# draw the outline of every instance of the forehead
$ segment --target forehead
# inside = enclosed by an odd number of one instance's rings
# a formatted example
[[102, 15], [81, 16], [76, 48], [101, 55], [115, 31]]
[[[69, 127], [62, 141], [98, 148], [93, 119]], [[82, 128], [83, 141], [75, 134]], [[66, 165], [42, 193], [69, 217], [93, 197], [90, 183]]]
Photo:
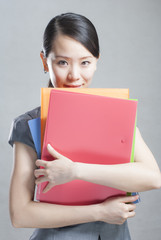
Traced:
[[60, 55], [71, 56], [72, 57], [76, 56], [80, 58], [82, 58], [86, 56], [93, 56], [87, 48], [86, 48], [79, 42], [74, 39], [67, 36], [66, 35], [58, 34], [53, 43], [53, 46], [52, 51], [54, 54], [55, 55]]

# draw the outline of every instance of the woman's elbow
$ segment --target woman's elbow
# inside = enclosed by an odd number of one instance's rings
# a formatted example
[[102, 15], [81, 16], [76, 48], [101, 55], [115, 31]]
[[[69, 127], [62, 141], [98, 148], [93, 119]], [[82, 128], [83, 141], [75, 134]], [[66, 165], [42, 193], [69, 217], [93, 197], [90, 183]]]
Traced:
[[161, 187], [161, 173], [159, 173], [158, 176], [158, 180], [156, 185], [156, 189], [160, 189]]
[[153, 179], [153, 181], [152, 188], [155, 189], [160, 189], [161, 187], [161, 173], [160, 172], [158, 173], [156, 175], [156, 172], [154, 177]]
[[22, 228], [26, 227], [25, 225], [26, 219], [24, 218], [26, 218], [24, 209], [12, 209], [14, 210], [10, 211], [10, 217], [11, 223], [14, 228]]
[[19, 224], [18, 225], [16, 221], [12, 220], [11, 219], [12, 226], [15, 228], [21, 228], [21, 226]]
[[21, 216], [19, 214], [15, 213], [11, 213], [10, 216], [11, 222], [13, 227], [16, 228], [22, 228], [22, 227], [21, 224], [22, 226]]

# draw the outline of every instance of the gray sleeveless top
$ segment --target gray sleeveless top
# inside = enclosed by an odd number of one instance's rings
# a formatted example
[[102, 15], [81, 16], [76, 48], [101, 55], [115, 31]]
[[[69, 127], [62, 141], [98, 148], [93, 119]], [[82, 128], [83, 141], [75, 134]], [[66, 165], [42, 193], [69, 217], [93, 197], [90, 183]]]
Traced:
[[[64, 227], [49, 229], [36, 229], [30, 238], [30, 240], [99, 240], [97, 239], [106, 240], [131, 240], [128, 228], [127, 221], [124, 224], [120, 225], [109, 224], [102, 222], [92, 222]], [[28, 121], [35, 118], [40, 117], [40, 107], [31, 110], [13, 120], [10, 132], [8, 141], [11, 146], [13, 146], [13, 143], [17, 141], [25, 144], [31, 147], [36, 151], [28, 125]]]

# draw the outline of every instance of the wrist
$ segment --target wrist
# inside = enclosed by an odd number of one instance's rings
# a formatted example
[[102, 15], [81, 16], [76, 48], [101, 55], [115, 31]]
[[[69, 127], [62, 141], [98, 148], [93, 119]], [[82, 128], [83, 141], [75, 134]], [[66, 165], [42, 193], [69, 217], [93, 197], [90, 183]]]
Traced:
[[103, 221], [104, 217], [103, 218], [104, 214], [104, 208], [102, 203], [98, 203], [100, 204], [96, 204], [96, 211], [95, 209], [96, 213], [96, 219], [97, 217], [96, 221]]
[[80, 174], [80, 167], [81, 163], [77, 162], [74, 162], [74, 178], [77, 179], [81, 179]]
[[102, 211], [103, 212], [101, 204], [90, 204], [92, 205], [88, 205], [88, 209], [90, 209], [91, 221], [91, 222], [102, 221], [103, 217]]

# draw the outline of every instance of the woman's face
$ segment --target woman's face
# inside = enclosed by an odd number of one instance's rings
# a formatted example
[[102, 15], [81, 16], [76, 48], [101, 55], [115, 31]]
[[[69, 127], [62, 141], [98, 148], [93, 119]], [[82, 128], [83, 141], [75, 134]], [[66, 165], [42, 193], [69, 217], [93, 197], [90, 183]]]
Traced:
[[52, 50], [49, 55], [47, 59], [47, 65], [51, 81], [54, 87], [62, 88], [67, 87], [74, 87], [85, 88], [89, 86], [92, 80], [92, 78], [96, 69], [96, 65], [98, 59], [91, 54], [82, 44], [75, 40], [67, 36], [59, 34], [56, 38], [53, 44]]

